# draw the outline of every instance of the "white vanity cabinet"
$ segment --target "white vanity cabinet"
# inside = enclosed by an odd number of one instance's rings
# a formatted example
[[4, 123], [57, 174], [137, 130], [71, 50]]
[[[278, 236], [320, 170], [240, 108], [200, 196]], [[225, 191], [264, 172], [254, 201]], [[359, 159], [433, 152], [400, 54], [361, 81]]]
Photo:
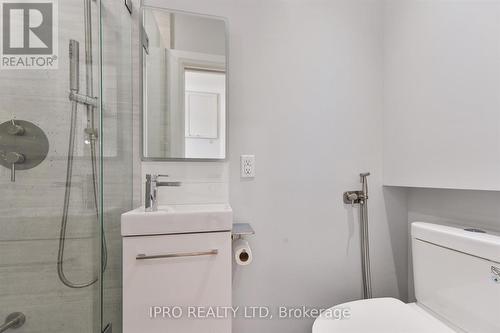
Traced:
[[[231, 318], [194, 318], [192, 309], [199, 306], [206, 310], [210, 307], [231, 307], [231, 231], [161, 235], [146, 235], [123, 237], [123, 333], [231, 333]], [[154, 315], [155, 307], [163, 308], [161, 313]]]
[[232, 261], [231, 234], [233, 214], [229, 204], [214, 204], [192, 205], [178, 205], [160, 206], [157, 211], [147, 212], [141, 207], [123, 214], [121, 218], [121, 233], [123, 237], [123, 333], [231, 333], [231, 317], [219, 318], [210, 315], [209, 309], [224, 308], [231, 307], [231, 271]]

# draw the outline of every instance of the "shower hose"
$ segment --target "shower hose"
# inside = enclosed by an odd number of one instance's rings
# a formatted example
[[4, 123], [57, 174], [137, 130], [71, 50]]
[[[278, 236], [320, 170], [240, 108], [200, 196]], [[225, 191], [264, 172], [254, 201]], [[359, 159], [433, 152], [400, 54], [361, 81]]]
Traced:
[[[94, 278], [88, 282], [80, 283], [76, 283], [69, 280], [65, 274], [64, 269], [64, 257], [66, 236], [68, 221], [69, 210], [72, 182], [72, 177], [74, 157], [74, 149], [77, 119], [78, 103], [75, 101], [71, 101], [71, 111], [70, 130], [68, 150], [64, 201], [59, 240], [57, 267], [58, 276], [62, 283], [68, 287], [73, 288], [83, 288], [88, 287], [97, 282], [98, 278]], [[99, 212], [97, 186], [97, 181], [96, 150], [95, 139], [91, 137], [90, 141], [93, 191], [96, 219], [99, 225]], [[102, 264], [101, 268], [103, 272], [107, 265], [107, 248], [104, 230], [102, 230]]]

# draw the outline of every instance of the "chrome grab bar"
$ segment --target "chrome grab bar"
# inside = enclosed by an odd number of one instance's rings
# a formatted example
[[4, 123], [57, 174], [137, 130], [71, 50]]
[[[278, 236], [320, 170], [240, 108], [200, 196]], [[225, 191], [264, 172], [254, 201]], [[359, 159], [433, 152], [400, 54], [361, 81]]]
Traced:
[[9, 329], [15, 329], [20, 327], [25, 323], [26, 319], [25, 315], [23, 313], [19, 312], [15, 312], [10, 314], [9, 314], [5, 320], [4, 324], [0, 326], [0, 333], [7, 331]]
[[202, 256], [215, 255], [219, 254], [217, 249], [213, 249], [213, 250], [201, 252], [197, 252], [175, 253], [170, 253], [166, 254], [154, 255], [139, 254], [136, 256], [136, 260], [146, 260], [153, 259], [172, 258], [189, 257]]

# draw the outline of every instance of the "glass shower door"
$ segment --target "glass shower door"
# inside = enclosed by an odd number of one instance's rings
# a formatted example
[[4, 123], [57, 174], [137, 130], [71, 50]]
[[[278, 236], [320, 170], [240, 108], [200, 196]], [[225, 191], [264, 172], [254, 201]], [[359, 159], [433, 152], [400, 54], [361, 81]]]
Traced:
[[102, 193], [103, 205], [102, 209], [103, 237], [108, 250], [102, 252], [107, 254], [107, 265], [103, 273], [102, 286], [102, 326], [103, 330], [111, 324], [113, 333], [122, 332], [122, 312], [121, 308], [122, 300], [122, 261], [121, 257], [122, 241], [120, 230], [120, 222], [121, 214], [132, 209], [132, 182], [133, 178], [132, 169], [133, 161], [132, 84], [132, 58], [131, 37], [132, 19], [123, 1], [101, 0], [102, 76], [102, 156], [103, 160], [102, 177]]
[[13, 332], [26, 333], [69, 332], [100, 333], [107, 323], [113, 322], [113, 332], [120, 332], [121, 315], [119, 309], [121, 291], [119, 215], [131, 207], [132, 158], [131, 75], [124, 69], [130, 69], [130, 18], [123, 2], [107, 0], [0, 0], [0, 18], [2, 22], [0, 76], [0, 329], [9, 332], [22, 323]]
[[84, 0], [42, 1], [7, 1], [0, 1], [3, 23], [0, 77], [0, 147], [0, 275], [0, 325], [4, 324], [4, 318], [15, 312], [25, 315], [25, 323], [15, 332], [99, 332], [100, 309], [98, 278], [101, 264], [100, 249], [100, 228], [96, 204], [99, 200], [99, 194], [94, 185], [98, 179], [97, 167], [100, 159], [97, 147], [99, 108], [97, 104], [99, 69], [99, 1]]

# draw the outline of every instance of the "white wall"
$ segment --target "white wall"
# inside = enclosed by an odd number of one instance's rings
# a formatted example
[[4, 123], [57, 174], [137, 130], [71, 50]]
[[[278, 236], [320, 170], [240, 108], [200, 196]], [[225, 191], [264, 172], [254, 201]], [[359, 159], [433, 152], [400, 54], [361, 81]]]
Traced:
[[[500, 1], [398, 1], [386, 0], [384, 11], [385, 16], [384, 99], [384, 184], [415, 187], [405, 190], [407, 194], [408, 222], [421, 221], [500, 229], [500, 172], [500, 53], [499, 37], [500, 33]], [[409, 254], [409, 279], [408, 292], [410, 301], [414, 299], [411, 252]], [[477, 189], [498, 191], [478, 191], [457, 189]]]
[[[438, 223], [450, 222], [500, 229], [499, 192], [401, 188], [381, 184], [429, 187], [499, 189], [499, 86], [498, 1], [385, 1], [385, 8], [380, 1], [253, 1], [250, 5], [242, 1], [148, 0], [147, 4], [227, 17], [229, 21], [230, 41], [229, 73], [230, 77], [230, 157], [228, 163], [143, 163], [143, 172], [169, 173], [187, 183], [186, 187], [170, 189], [160, 196], [165, 203], [196, 202], [230, 200], [237, 220], [251, 222], [257, 233], [251, 240], [256, 260], [250, 267], [234, 269], [234, 305], [297, 305], [326, 306], [361, 297], [357, 212], [341, 203], [342, 191], [359, 187], [357, 173], [370, 169], [370, 225], [375, 296], [412, 297], [412, 285], [408, 286], [408, 222], [422, 220]], [[310, 332], [311, 320], [235, 320], [234, 333], [261, 332]], [[249, 181], [239, 178], [239, 154], [255, 154], [257, 159], [257, 178]]]
[[225, 56], [226, 47], [225, 40], [226, 33], [224, 21], [220, 21], [198, 16], [179, 14], [175, 14], [173, 20], [174, 24], [173, 29], [173, 48], [178, 50], [202, 53]]
[[402, 186], [494, 190], [500, 190], [500, 19], [500, 1], [412, 1], [386, 0], [385, 5], [385, 48], [384, 167], [384, 184]]
[[[405, 210], [386, 210], [382, 185], [382, 8], [378, 1], [253, 1], [250, 5], [244, 1], [148, 0], [147, 4], [227, 17], [229, 21], [230, 53], [229, 62], [230, 98], [229, 103], [230, 143], [229, 174], [230, 201], [237, 220], [251, 222], [257, 233], [251, 240], [255, 256], [254, 264], [243, 269], [237, 268], [234, 275], [234, 304], [275, 306], [286, 305], [328, 306], [361, 297], [361, 276], [358, 233], [357, 211], [342, 204], [342, 191], [360, 188], [358, 173], [370, 170], [370, 209], [374, 296], [406, 296], [407, 228]], [[234, 332], [310, 332], [312, 320], [239, 320], [234, 321]], [[255, 154], [257, 158], [257, 177], [251, 182], [239, 178], [239, 154]], [[143, 170], [173, 170], [174, 175], [184, 173], [183, 164], [167, 163], [143, 163]], [[202, 192], [204, 175], [191, 184]], [[387, 189], [391, 200], [400, 201], [397, 190]], [[175, 192], [169, 192], [170, 198], [177, 197]], [[199, 171], [205, 175], [215, 173]], [[221, 168], [225, 164], [214, 164]]]

